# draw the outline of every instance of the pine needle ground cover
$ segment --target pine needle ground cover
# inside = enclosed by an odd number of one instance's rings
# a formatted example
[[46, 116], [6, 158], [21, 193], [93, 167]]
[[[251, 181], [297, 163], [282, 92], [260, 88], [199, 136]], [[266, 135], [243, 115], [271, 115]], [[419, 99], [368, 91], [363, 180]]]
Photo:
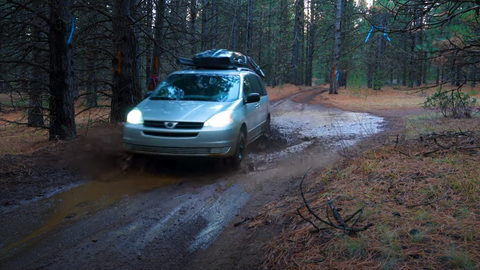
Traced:
[[281, 224], [284, 232], [265, 246], [264, 269], [480, 269], [480, 263], [480, 133], [478, 116], [470, 119], [450, 119], [438, 116], [417, 116], [406, 118], [404, 131], [380, 136], [346, 151], [344, 159], [325, 170], [311, 171], [299, 177], [296, 195], [267, 205], [251, 224], [253, 228], [267, 224]]
[[[266, 224], [281, 224], [285, 231], [265, 247], [264, 269], [479, 269], [480, 255], [478, 242], [480, 226], [479, 191], [480, 178], [479, 163], [479, 120], [478, 115], [470, 119], [449, 119], [420, 108], [431, 90], [421, 91], [407, 91], [392, 89], [377, 91], [347, 89], [336, 95], [318, 95], [311, 102], [352, 110], [378, 112], [384, 115], [394, 115], [403, 123], [404, 129], [372, 140], [345, 152], [345, 159], [326, 170], [312, 171], [305, 175], [302, 195], [299, 187], [296, 196], [268, 205], [250, 225], [254, 228]], [[363, 231], [353, 232], [332, 227], [321, 222], [318, 218], [341, 227], [342, 222], [338, 221], [328, 203], [330, 199], [343, 222], [361, 210], [362, 216], [356, 215], [345, 224], [351, 228], [368, 228]], [[474, 96], [478, 96], [478, 89], [468, 89]], [[410, 113], [414, 115], [399, 119]], [[299, 186], [303, 177], [299, 176]]]
[[[374, 113], [381, 114], [383, 110], [416, 110], [421, 109], [428, 97], [435, 93], [439, 87], [430, 87], [421, 85], [423, 88], [414, 89], [403, 87], [384, 87], [381, 91], [377, 91], [363, 87], [349, 87], [346, 89], [340, 89], [338, 95], [320, 95], [315, 97], [312, 102], [326, 105], [352, 111], [366, 112], [366, 111]], [[462, 87], [462, 92], [478, 99], [480, 96], [480, 84], [473, 88], [469, 86]], [[454, 89], [457, 87], [447, 87], [445, 85], [442, 89]], [[328, 85], [324, 86], [328, 89]]]
[[[32, 127], [28, 125], [28, 117], [27, 113], [28, 101], [28, 97], [15, 94], [0, 94], [0, 102], [2, 106], [0, 113], [0, 155], [9, 154], [15, 155], [18, 154], [30, 154], [46, 147], [50, 147], [58, 141], [48, 142], [48, 125], [49, 121], [48, 112], [45, 112], [44, 121], [46, 127]], [[84, 135], [88, 132], [90, 128], [103, 125], [108, 124], [110, 111], [109, 104], [109, 100], [105, 97], [99, 97], [97, 107], [89, 107], [84, 99], [80, 98], [75, 102], [75, 119], [77, 126], [77, 135]]]

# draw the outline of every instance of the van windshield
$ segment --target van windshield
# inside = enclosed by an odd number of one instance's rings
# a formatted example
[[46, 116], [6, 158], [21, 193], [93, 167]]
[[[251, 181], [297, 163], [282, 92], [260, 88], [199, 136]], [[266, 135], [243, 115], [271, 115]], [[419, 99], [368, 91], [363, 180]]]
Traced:
[[225, 102], [237, 100], [239, 98], [240, 86], [240, 77], [236, 75], [222, 75], [200, 74], [172, 74], [165, 79], [155, 90], [149, 98], [153, 100], [194, 100], [218, 102]]

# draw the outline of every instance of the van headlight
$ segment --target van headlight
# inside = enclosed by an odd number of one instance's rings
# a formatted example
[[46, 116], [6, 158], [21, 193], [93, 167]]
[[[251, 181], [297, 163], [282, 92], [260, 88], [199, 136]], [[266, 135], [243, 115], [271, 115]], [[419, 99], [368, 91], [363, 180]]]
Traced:
[[137, 108], [134, 108], [133, 110], [128, 113], [127, 118], [127, 122], [131, 124], [142, 124], [144, 123], [141, 111]]
[[233, 121], [233, 111], [229, 110], [227, 111], [221, 112], [215, 115], [205, 122], [204, 125], [206, 127], [224, 127], [232, 123]]

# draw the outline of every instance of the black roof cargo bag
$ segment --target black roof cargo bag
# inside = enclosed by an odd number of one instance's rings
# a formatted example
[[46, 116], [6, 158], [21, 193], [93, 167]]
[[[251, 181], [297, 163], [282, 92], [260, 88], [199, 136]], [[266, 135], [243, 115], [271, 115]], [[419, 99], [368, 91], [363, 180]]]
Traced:
[[230, 51], [223, 49], [215, 49], [211, 50], [208, 50], [197, 54], [191, 59], [179, 57], [178, 59], [178, 63], [185, 65], [198, 67], [201, 68], [220, 69], [247, 68], [251, 69], [263, 78], [265, 76], [263, 72], [253, 59], [238, 52]]

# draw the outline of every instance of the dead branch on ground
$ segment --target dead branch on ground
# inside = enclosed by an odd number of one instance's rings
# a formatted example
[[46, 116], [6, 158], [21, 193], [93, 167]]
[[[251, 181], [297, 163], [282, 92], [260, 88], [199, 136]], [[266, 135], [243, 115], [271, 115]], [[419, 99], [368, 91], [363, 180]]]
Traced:
[[[301, 194], [304, 204], [296, 210], [298, 214], [299, 214], [301, 218], [310, 223], [317, 231], [329, 229], [327, 228], [320, 228], [312, 219], [308, 218], [301, 214], [300, 210], [305, 207], [310, 214], [318, 221], [331, 227], [342, 230], [348, 234], [353, 234], [357, 232], [364, 231], [374, 224], [370, 223], [362, 227], [355, 227], [359, 220], [363, 212], [363, 207], [355, 212], [346, 219], [343, 219], [340, 215], [337, 209], [334, 205], [332, 199], [328, 198], [327, 202], [319, 207], [326, 206], [326, 220], [322, 218], [316, 213], [314, 211], [305, 197], [303, 190], [303, 183], [310, 169], [303, 175], [300, 184], [300, 190]], [[336, 223], [332, 222], [330, 219], [330, 211], [336, 221]], [[354, 218], [352, 225], [348, 225], [348, 222], [352, 220]]]
[[[395, 141], [394, 149], [398, 151], [401, 154], [411, 158], [420, 156], [427, 157], [436, 153], [442, 153], [452, 151], [470, 151], [480, 149], [480, 139], [477, 132], [471, 131], [463, 131], [461, 130], [457, 131], [447, 130], [440, 133], [433, 132], [428, 134], [423, 134], [414, 139], [406, 140], [402, 143], [404, 147], [401, 147], [399, 141]], [[420, 149], [419, 152], [413, 153], [409, 153], [408, 149], [412, 149], [408, 142], [410, 141], [421, 141], [423, 149]]]

